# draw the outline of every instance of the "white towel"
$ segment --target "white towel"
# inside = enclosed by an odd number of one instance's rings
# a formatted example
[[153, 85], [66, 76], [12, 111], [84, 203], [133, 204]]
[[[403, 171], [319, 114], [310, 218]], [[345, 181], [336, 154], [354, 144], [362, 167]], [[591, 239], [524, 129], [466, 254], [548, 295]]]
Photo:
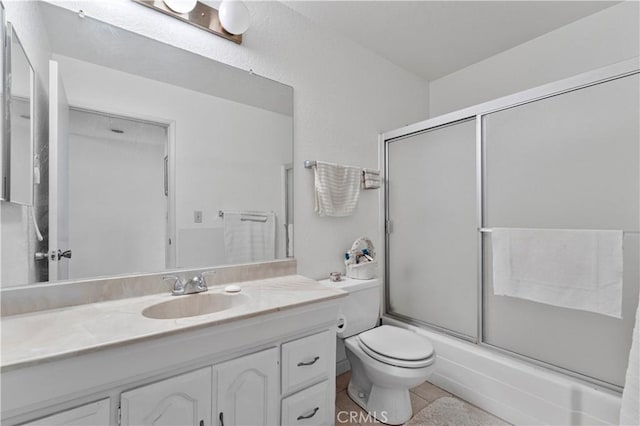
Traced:
[[368, 169], [363, 169], [363, 185], [364, 189], [376, 189], [380, 188], [381, 182], [380, 174], [380, 170]]
[[623, 390], [619, 424], [623, 426], [640, 425], [640, 332], [640, 302], [636, 313], [636, 317], [632, 340], [632, 344], [629, 356], [629, 361], [626, 374], [625, 385]]
[[493, 258], [493, 278], [494, 294], [516, 297], [557, 306], [588, 311], [621, 319], [622, 281], [623, 264], [622, 249], [622, 231], [529, 229], [516, 229], [494, 228], [491, 235]]
[[275, 214], [272, 212], [254, 212], [244, 211], [240, 212], [230, 211], [224, 211], [224, 237], [226, 261], [230, 264], [246, 263], [251, 262], [266, 261], [275, 259]]
[[314, 171], [315, 175], [315, 210], [319, 216], [348, 216], [354, 211], [357, 205], [360, 193], [361, 169], [349, 166], [345, 166], [317, 161]]

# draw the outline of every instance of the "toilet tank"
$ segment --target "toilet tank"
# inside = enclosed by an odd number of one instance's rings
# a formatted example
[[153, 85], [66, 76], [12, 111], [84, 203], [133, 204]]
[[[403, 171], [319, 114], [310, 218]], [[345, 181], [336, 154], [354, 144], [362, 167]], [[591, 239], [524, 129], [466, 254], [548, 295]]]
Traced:
[[321, 283], [347, 291], [349, 294], [342, 302], [339, 316], [338, 337], [345, 338], [375, 327], [378, 323], [381, 297], [381, 280], [377, 278], [368, 280], [361, 280], [344, 277], [340, 282], [331, 282], [329, 279], [320, 281]]

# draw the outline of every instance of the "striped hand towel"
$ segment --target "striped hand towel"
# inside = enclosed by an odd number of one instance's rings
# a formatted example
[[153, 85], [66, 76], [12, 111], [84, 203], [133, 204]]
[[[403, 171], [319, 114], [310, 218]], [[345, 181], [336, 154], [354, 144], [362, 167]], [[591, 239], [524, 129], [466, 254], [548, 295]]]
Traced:
[[314, 170], [315, 176], [315, 211], [320, 216], [347, 216], [353, 213], [357, 205], [360, 193], [360, 186], [362, 169], [318, 161]]
[[381, 185], [380, 170], [370, 169], [363, 169], [363, 185], [364, 189], [378, 189]]

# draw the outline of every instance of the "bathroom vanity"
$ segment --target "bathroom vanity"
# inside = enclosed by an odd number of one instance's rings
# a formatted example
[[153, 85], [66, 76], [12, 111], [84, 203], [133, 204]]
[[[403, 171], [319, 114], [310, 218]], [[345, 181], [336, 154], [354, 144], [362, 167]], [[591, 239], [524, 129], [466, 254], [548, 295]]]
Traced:
[[[334, 418], [335, 361], [335, 326], [343, 291], [298, 275], [289, 275], [236, 283], [243, 289], [235, 295], [224, 294], [225, 284], [210, 286], [209, 291], [195, 295], [173, 296], [166, 292], [5, 316], [2, 321], [2, 424], [128, 425], [139, 424], [227, 425], [242, 424], [281, 424], [330, 425]], [[232, 298], [216, 312], [193, 316], [187, 311], [166, 309], [160, 304], [197, 303], [204, 298]]]

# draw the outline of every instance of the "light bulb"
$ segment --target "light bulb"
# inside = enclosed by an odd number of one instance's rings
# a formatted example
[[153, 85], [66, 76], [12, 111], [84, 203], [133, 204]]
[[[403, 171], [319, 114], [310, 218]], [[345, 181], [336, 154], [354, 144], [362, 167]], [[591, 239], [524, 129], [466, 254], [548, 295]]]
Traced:
[[236, 35], [244, 33], [249, 27], [250, 22], [249, 19], [249, 11], [246, 5], [241, 1], [222, 1], [218, 12], [220, 23], [225, 30], [230, 33]]
[[197, 0], [164, 0], [164, 3], [173, 11], [177, 13], [183, 14], [191, 12], [196, 6]]

